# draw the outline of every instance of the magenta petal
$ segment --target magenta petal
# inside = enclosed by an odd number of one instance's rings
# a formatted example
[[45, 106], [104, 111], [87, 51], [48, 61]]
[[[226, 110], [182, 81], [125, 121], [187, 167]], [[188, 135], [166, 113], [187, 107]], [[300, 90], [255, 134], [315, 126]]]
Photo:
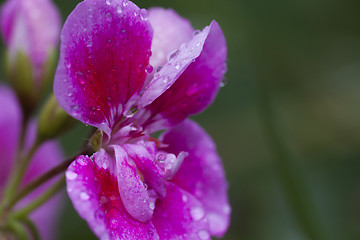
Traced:
[[176, 127], [166, 132], [162, 137], [163, 143], [170, 145], [164, 150], [176, 154], [182, 151], [186, 151], [189, 155], [185, 158], [179, 170], [175, 176], [171, 181], [198, 198], [202, 203], [206, 211], [206, 215], [209, 221], [210, 229], [211, 234], [220, 237], [225, 233], [229, 225], [230, 217], [230, 207], [227, 194], [228, 187], [222, 163], [220, 158], [217, 153], [215, 144], [203, 129], [195, 123], [188, 119]]
[[14, 93], [6, 87], [0, 85], [0, 144], [0, 197], [1, 195], [1, 189], [4, 185], [10, 171], [11, 167], [14, 162], [15, 153], [18, 143], [21, 126], [21, 120], [22, 118], [19, 104]]
[[79, 4], [69, 16], [65, 23], [61, 36], [61, 45], [60, 58], [54, 82], [54, 90], [60, 105], [73, 117], [85, 123], [100, 128], [110, 135], [110, 130], [130, 109], [135, 103], [146, 77], [146, 69], [149, 61], [152, 35], [152, 28], [137, 6], [131, 2], [126, 0], [99, 1], [95, 0], [86, 0]]
[[189, 21], [182, 17], [177, 14], [174, 10], [170, 9], [165, 9], [157, 7], [149, 9], [149, 20], [154, 30], [154, 37], [152, 43], [151, 49], [153, 54], [150, 59], [150, 62], [154, 69], [167, 63], [168, 54], [175, 50], [180, 48], [181, 44], [188, 42], [192, 39], [194, 30], [191, 25]]
[[156, 147], [154, 142], [145, 142], [141, 141], [136, 144], [125, 144], [123, 147], [126, 151], [129, 156], [130, 160], [135, 162], [137, 168], [141, 173], [143, 175], [145, 184], [146, 184], [157, 192], [160, 196], [164, 197], [166, 193], [165, 187], [165, 183], [164, 172], [155, 164], [156, 158]]
[[147, 108], [151, 113], [151, 118], [144, 124], [153, 131], [173, 126], [183, 120], [190, 115], [198, 113], [206, 108], [214, 99], [219, 89], [222, 80], [226, 71], [226, 66], [227, 50], [224, 35], [217, 22], [213, 21], [210, 26], [205, 28], [202, 32], [194, 36], [194, 39], [184, 46], [170, 62], [161, 69], [158, 78], [154, 77], [153, 81], [148, 85], [149, 89], [144, 93], [143, 100], [145, 103], [149, 102], [166, 90], [166, 91], [151, 104]]
[[128, 159], [128, 155], [126, 151], [120, 146], [114, 145], [113, 148], [115, 152], [116, 166], [117, 175], [119, 192], [124, 206], [130, 215], [139, 221], [144, 222], [148, 221], [152, 216], [153, 212], [153, 208], [151, 208], [151, 204], [153, 203], [153, 199], [150, 197], [146, 187], [138, 174], [135, 166], [130, 166], [131, 160]]
[[[80, 156], [71, 164], [66, 173], [67, 189], [69, 196], [80, 216], [86, 220], [93, 231], [101, 240], [118, 239], [125, 239], [134, 240], [141, 239], [148, 240], [159, 239], [155, 229], [151, 222], [143, 223], [136, 220], [130, 216], [124, 207], [119, 193], [118, 182], [113, 172], [113, 167], [110, 163], [115, 160], [111, 158], [103, 150], [93, 155], [94, 162], [88, 156]], [[96, 162], [101, 162], [101, 166]]]
[[205, 240], [210, 239], [210, 235], [208, 231], [208, 223], [203, 206], [195, 197], [171, 183], [167, 183], [167, 194], [165, 199], [161, 200], [157, 203], [152, 221], [161, 239], [168, 240], [166, 239], [187, 240]]

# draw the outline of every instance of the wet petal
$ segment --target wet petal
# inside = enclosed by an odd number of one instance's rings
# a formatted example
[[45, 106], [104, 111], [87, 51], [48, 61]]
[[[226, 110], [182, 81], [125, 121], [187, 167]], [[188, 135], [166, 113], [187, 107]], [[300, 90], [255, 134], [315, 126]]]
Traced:
[[165, 133], [162, 137], [163, 142], [169, 146], [163, 150], [176, 154], [182, 151], [186, 151], [189, 155], [185, 158], [178, 172], [171, 181], [195, 196], [202, 202], [206, 211], [206, 215], [209, 221], [210, 229], [211, 234], [220, 237], [225, 233], [229, 225], [231, 211], [228, 199], [227, 191], [228, 187], [222, 163], [220, 158], [217, 153], [215, 144], [207, 133], [195, 123], [189, 120], [187, 120]]
[[116, 165], [116, 174], [118, 181], [118, 187], [121, 198], [124, 205], [128, 213], [138, 221], [145, 222], [149, 220], [152, 216], [154, 208], [153, 209], [152, 205], [154, 201], [154, 196], [150, 196], [146, 186], [137, 171], [136, 166], [131, 166], [131, 161], [128, 156], [127, 152], [120, 146], [114, 145], [113, 148], [115, 153]]
[[141, 173], [144, 178], [144, 183], [156, 191], [160, 196], [164, 197], [166, 193], [165, 186], [165, 182], [164, 173], [157, 165], [154, 161], [157, 161], [156, 154], [156, 147], [154, 142], [147, 142], [141, 141], [136, 144], [125, 144], [123, 147], [126, 151], [129, 156], [129, 160], [134, 162], [137, 168]]
[[101, 240], [118, 239], [127, 239], [132, 240], [143, 239], [147, 240], [159, 239], [155, 229], [151, 222], [143, 223], [130, 216], [124, 207], [119, 193], [118, 182], [114, 174], [114, 170], [115, 166], [110, 163], [114, 160], [102, 150], [93, 155], [93, 160], [86, 156], [80, 156], [71, 164], [66, 173], [67, 187], [68, 194], [80, 216], [86, 220], [93, 231]]
[[180, 48], [181, 44], [185, 43], [191, 40], [193, 35], [194, 30], [191, 25], [189, 21], [182, 17], [177, 14], [174, 10], [170, 9], [165, 9], [157, 7], [149, 9], [149, 20], [154, 30], [154, 36], [151, 47], [152, 53], [150, 60], [151, 64], [155, 70], [160, 66], [166, 65], [168, 59], [168, 55], [173, 51]]
[[194, 240], [205, 240], [210, 239], [210, 235], [208, 231], [208, 224], [202, 204], [193, 196], [187, 192], [181, 189], [172, 183], [167, 183], [167, 194], [165, 199], [158, 201], [154, 215], [151, 221], [154, 225], [161, 239]]
[[59, 63], [55, 77], [54, 90], [59, 103], [70, 115], [83, 122], [102, 129], [110, 136], [110, 130], [133, 106], [146, 78], [146, 70], [149, 60], [152, 35], [152, 30], [148, 21], [143, 18], [138, 7], [130, 1], [124, 0], [110, 0], [106, 1], [86, 0], [79, 4], [69, 16], [64, 26], [61, 36], [61, 47]]
[[[142, 101], [144, 105], [156, 98], [145, 110], [141, 111], [142, 116], [138, 118], [148, 118], [144, 124], [152, 131], [158, 130], [170, 127], [180, 122], [190, 115], [198, 113], [206, 108], [214, 99], [217, 93], [226, 70], [226, 63], [227, 51], [225, 39], [222, 31], [217, 23], [213, 21], [210, 26], [205, 28], [202, 32], [194, 36], [193, 40], [183, 46], [172, 60], [160, 70], [158, 77], [155, 75], [153, 80], [149, 83], [148, 90], [145, 90]], [[147, 113], [149, 110], [151, 114]]]
[[10, 171], [11, 167], [14, 162], [15, 153], [17, 146], [19, 138], [21, 127], [21, 120], [22, 118], [19, 104], [14, 93], [8, 88], [0, 85], [0, 196], [1, 194], [1, 190], [4, 185]]

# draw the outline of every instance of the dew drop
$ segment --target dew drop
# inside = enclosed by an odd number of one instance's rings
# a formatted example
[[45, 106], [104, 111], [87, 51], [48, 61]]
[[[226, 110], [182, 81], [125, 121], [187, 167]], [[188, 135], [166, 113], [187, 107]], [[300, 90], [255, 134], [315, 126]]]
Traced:
[[66, 66], [69, 70], [71, 68], [71, 64], [72, 63], [68, 62], [67, 61]]
[[120, 5], [117, 6], [117, 11], [118, 13], [122, 13], [123, 11], [122, 6]]
[[201, 43], [199, 42], [195, 45], [198, 47], [200, 47]]
[[168, 57], [168, 61], [171, 61], [172, 60], [179, 55], [180, 51], [178, 48], [177, 50], [175, 50], [169, 53]]
[[99, 210], [95, 212], [95, 219], [99, 221], [99, 222], [103, 222], [102, 221], [104, 218], [104, 212], [100, 210]]
[[177, 62], [175, 65], [175, 67], [178, 71], [179, 70], [181, 66], [181, 62]]
[[149, 204], [149, 208], [152, 210], [156, 209], [155, 208], [155, 202], [154, 201], [150, 201]]
[[77, 160], [77, 163], [81, 165], [82, 166], [86, 166], [87, 164], [87, 162], [83, 159], [81, 158]]
[[197, 221], [203, 218], [205, 214], [204, 209], [202, 207], [199, 206], [191, 208], [190, 212], [192, 217], [195, 221]]
[[210, 235], [209, 234], [206, 230], [202, 230], [198, 232], [198, 235], [200, 239], [204, 240], [209, 239]]
[[137, 17], [139, 13], [137, 13], [139, 12], [135, 10], [133, 13], [135, 17]]
[[83, 200], [87, 200], [91, 197], [85, 192], [81, 192], [80, 194], [80, 198]]
[[111, 1], [110, 0], [106, 0], [106, 4], [109, 5], [111, 4]]
[[228, 81], [226, 77], [224, 77], [222, 81], [220, 83], [220, 87], [222, 87], [226, 86], [226, 85]]
[[69, 92], [68, 97], [72, 97], [73, 95], [74, 94], [70, 93]]
[[113, 218], [109, 220], [109, 224], [112, 229], [114, 229], [118, 228], [119, 224], [119, 221], [117, 219]]
[[110, 20], [112, 19], [112, 15], [109, 11], [106, 15], [107, 19]]
[[149, 14], [147, 10], [145, 9], [141, 9], [140, 11], [140, 15], [141, 19], [145, 21], [148, 20], [149, 16]]
[[70, 180], [75, 180], [77, 178], [78, 174], [72, 171], [67, 171], [65, 174], [67, 179]]
[[229, 214], [231, 211], [231, 209], [229, 205], [225, 205], [222, 210], [224, 214]]
[[188, 197], [184, 194], [183, 196], [182, 194], [182, 200], [183, 202], [187, 202], [188, 201]]
[[93, 43], [90, 39], [87, 43], [87, 47], [89, 47], [93, 46]]
[[153, 72], [153, 67], [154, 66], [151, 65], [147, 66], [147, 68], [145, 70], [147, 74], [149, 74]]
[[156, 69], [157, 74], [159, 72], [160, 72], [163, 67], [164, 66], [158, 66]]
[[157, 161], [162, 162], [164, 162], [166, 158], [166, 155], [164, 154], [158, 154], [156, 157]]
[[124, 0], [122, 4], [124, 7], [128, 5], [128, 0]]
[[198, 35], [201, 31], [199, 30], [195, 30], [193, 34], [194, 36]]
[[145, 183], [143, 183], [143, 185], [146, 191], [148, 189], [148, 185]]

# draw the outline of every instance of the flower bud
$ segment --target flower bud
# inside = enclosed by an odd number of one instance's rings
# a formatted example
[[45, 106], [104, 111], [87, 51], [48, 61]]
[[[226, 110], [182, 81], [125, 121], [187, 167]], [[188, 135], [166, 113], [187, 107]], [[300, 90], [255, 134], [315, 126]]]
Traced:
[[9, 0], [1, 7], [0, 18], [0, 28], [6, 48], [6, 72], [9, 78], [21, 100], [26, 105], [30, 105], [36, 103], [45, 87], [51, 82], [53, 73], [56, 66], [56, 51], [60, 33], [61, 25], [60, 16], [58, 11], [51, 1], [47, 0]]
[[54, 95], [52, 94], [45, 105], [40, 113], [40, 116], [38, 122], [38, 130], [37, 137], [42, 141], [54, 138], [60, 135], [73, 127], [78, 122], [66, 113], [58, 104]]

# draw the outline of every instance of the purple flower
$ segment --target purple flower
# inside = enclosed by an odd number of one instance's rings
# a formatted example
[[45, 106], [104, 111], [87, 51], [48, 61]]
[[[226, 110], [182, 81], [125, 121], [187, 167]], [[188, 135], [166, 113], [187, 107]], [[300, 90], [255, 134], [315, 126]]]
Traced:
[[3, 38], [8, 50], [9, 58], [11, 65], [15, 64], [17, 55], [20, 51], [26, 55], [31, 61], [34, 78], [39, 87], [41, 86], [46, 69], [44, 69], [50, 53], [57, 47], [61, 27], [60, 16], [58, 11], [51, 1], [47, 0], [9, 0], [2, 6], [0, 20], [0, 28]]
[[[227, 185], [222, 164], [212, 140], [198, 125], [186, 118], [205, 109], [214, 100], [226, 69], [226, 43], [222, 32], [215, 20], [202, 31], [194, 31], [189, 22], [178, 16], [174, 11], [157, 8], [147, 11], [126, 0], [86, 0], [78, 5], [66, 21], [62, 32], [60, 58], [54, 82], [54, 90], [60, 105], [71, 115], [84, 123], [97, 127], [105, 133], [100, 150], [91, 156], [79, 156], [66, 171], [68, 193], [76, 210], [87, 222], [96, 235], [101, 239], [210, 239], [211, 235], [222, 236], [228, 228], [230, 212], [227, 194]], [[153, 138], [150, 134], [162, 129], [169, 129], [158, 139]]]
[[[16, 153], [20, 138], [21, 122], [21, 117], [22, 119], [20, 108], [14, 93], [9, 89], [0, 85], [0, 101], [1, 105], [0, 110], [0, 191], [0, 198], [1, 200], [5, 184], [7, 179], [15, 162]], [[47, 142], [40, 147], [33, 158], [22, 184], [28, 183], [36, 177], [60, 163], [62, 159], [62, 154], [57, 144], [53, 142]], [[58, 214], [61, 207], [59, 195], [49, 201], [31, 214], [30, 216], [39, 228], [42, 239], [50, 240], [54, 239], [55, 229]], [[37, 197], [49, 184], [48, 183], [20, 201], [18, 206], [23, 206], [29, 203]], [[26, 147], [28, 148], [34, 140], [36, 128], [35, 124], [30, 124], [26, 136]]]

